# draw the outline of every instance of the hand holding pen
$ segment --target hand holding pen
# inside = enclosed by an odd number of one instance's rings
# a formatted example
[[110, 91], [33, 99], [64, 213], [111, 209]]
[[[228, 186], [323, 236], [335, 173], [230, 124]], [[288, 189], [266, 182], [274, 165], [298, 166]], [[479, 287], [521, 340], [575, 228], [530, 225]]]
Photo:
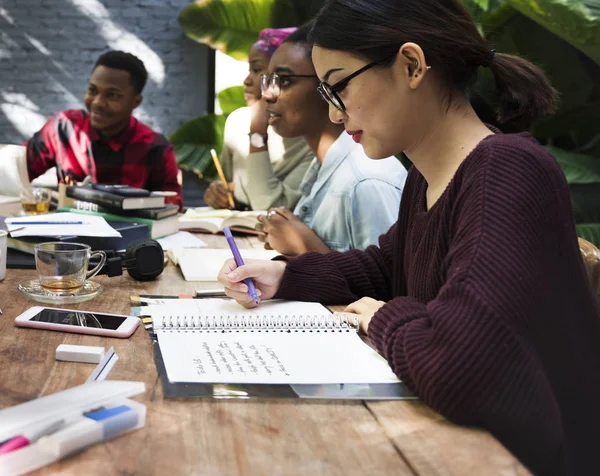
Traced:
[[216, 152], [214, 149], [211, 149], [211, 155], [216, 169], [219, 177], [224, 187], [227, 192], [227, 197], [230, 208], [234, 208], [235, 204], [232, 193], [229, 188], [229, 185], [226, 179]]
[[[225, 237], [232, 237], [228, 242], [234, 254], [234, 260], [228, 260], [221, 269], [218, 276], [218, 282], [223, 285], [226, 294], [234, 299], [240, 304], [249, 308], [254, 307], [259, 303], [258, 296], [263, 300], [272, 298], [279, 288], [287, 263], [283, 261], [253, 260], [244, 263], [228, 228], [224, 228]], [[235, 259], [234, 246], [240, 259]], [[252, 294], [252, 288], [256, 293], [256, 300]]]

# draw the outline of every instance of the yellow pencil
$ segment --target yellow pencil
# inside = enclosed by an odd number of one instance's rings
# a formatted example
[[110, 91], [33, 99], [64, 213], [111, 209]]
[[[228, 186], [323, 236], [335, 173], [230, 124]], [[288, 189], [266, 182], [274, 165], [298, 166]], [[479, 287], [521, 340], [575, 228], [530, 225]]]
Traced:
[[216, 169], [220, 179], [228, 192], [228, 201], [232, 209], [235, 206], [232, 193], [229, 189], [229, 187], [216, 152], [214, 149], [211, 149], [211, 155]]

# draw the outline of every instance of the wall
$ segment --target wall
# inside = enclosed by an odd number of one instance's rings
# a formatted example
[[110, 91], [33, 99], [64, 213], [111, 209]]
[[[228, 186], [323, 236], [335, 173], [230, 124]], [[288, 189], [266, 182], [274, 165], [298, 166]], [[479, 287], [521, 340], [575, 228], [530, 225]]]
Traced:
[[210, 53], [208, 48], [186, 38], [177, 22], [177, 15], [191, 0], [0, 0], [0, 122], [0, 143], [21, 143], [42, 126], [46, 119], [58, 110], [83, 107], [82, 100], [93, 65], [100, 54], [111, 49], [119, 49], [133, 53], [143, 60], [149, 72], [149, 80], [144, 93], [144, 102], [134, 115], [165, 135], [171, 132], [181, 123], [207, 112], [207, 85], [206, 70]]

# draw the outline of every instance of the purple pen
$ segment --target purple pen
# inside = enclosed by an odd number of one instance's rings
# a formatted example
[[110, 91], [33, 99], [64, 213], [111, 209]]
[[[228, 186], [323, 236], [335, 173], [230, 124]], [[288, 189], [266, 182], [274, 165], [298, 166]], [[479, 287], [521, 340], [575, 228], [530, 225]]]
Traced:
[[[242, 266], [245, 264], [240, 254], [239, 250], [237, 246], [230, 230], [228, 227], [224, 227], [223, 231], [233, 255], [235, 261], [237, 266]], [[244, 282], [248, 287], [248, 292], [250, 296], [254, 301], [257, 305], [259, 302], [257, 292], [253, 282], [250, 278], [245, 278]]]

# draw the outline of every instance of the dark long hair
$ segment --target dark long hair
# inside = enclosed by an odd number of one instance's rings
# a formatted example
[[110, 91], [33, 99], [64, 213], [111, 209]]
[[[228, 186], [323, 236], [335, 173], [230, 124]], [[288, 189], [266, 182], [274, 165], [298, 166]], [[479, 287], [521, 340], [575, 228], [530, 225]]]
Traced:
[[497, 53], [491, 54], [490, 46], [480, 34], [474, 22], [460, 0], [328, 0], [315, 18], [310, 38], [315, 44], [327, 49], [344, 51], [371, 61], [378, 60], [397, 51], [405, 42], [414, 42], [423, 49], [427, 62], [445, 92], [450, 105], [458, 92], [465, 96], [477, 77], [477, 69], [481, 66], [488, 66], [494, 76], [499, 97], [498, 118], [500, 122], [528, 120], [553, 113], [557, 105], [557, 94], [542, 70], [528, 61], [513, 55]]

